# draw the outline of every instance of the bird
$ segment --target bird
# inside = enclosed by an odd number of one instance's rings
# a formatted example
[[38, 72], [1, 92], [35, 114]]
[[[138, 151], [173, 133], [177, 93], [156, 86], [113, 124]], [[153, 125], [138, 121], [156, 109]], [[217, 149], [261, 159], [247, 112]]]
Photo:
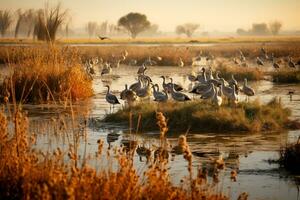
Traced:
[[111, 109], [111, 105], [113, 105], [113, 109], [114, 109], [114, 105], [116, 104], [120, 104], [120, 103], [115, 95], [114, 95], [110, 93], [110, 89], [109, 85], [104, 86], [107, 87], [106, 100], [110, 105], [110, 111]]
[[197, 94], [201, 95], [205, 93], [211, 89], [211, 84], [197, 84], [199, 85], [195, 85], [190, 92], [191, 93]]
[[237, 87], [238, 83], [235, 78], [233, 73], [231, 76], [231, 80], [228, 82], [230, 87], [232, 87], [232, 85], [236, 85]]
[[196, 76], [195, 72], [192, 71], [192, 73], [188, 75], [188, 79], [192, 82], [195, 82], [197, 80], [197, 76]]
[[205, 68], [202, 68], [202, 74], [197, 76], [197, 81], [201, 82], [199, 83], [205, 84], [207, 81], [206, 74], [205, 70], [206, 72]]
[[289, 57], [288, 66], [292, 68], [296, 68], [296, 64], [293, 62], [291, 57]]
[[161, 76], [161, 77], [163, 80], [163, 88], [166, 92], [170, 93], [172, 89], [173, 84], [176, 91], [180, 91], [183, 90], [182, 86], [179, 85], [174, 83], [175, 84], [171, 83], [166, 83], [165, 78], [166, 80], [165, 76]]
[[231, 100], [235, 105], [238, 101], [238, 94], [236, 92], [236, 87], [237, 86], [233, 85], [232, 92], [229, 96], [229, 100]]
[[109, 37], [97, 35], [99, 36], [97, 37], [101, 40], [110, 39]]
[[225, 85], [225, 81], [222, 77], [221, 80], [221, 90], [224, 95], [229, 98], [229, 97], [231, 94], [233, 89], [230, 87]]
[[145, 98], [145, 97], [149, 97], [151, 94], [150, 80], [148, 79], [146, 79], [146, 83], [145, 87], [143, 87], [135, 91], [138, 97]]
[[256, 95], [255, 94], [255, 93], [254, 89], [253, 89], [247, 85], [247, 78], [245, 78], [244, 81], [243, 88], [242, 86], [242, 91], [247, 97], [252, 96]]
[[181, 57], [179, 57], [178, 66], [180, 67], [184, 67], [184, 63]]
[[125, 84], [125, 88], [120, 94], [120, 98], [128, 103], [129, 107], [130, 106], [138, 99], [138, 97], [135, 92], [129, 89], [128, 88], [127, 84]]
[[174, 79], [170, 78], [172, 85], [171, 95], [174, 100], [179, 101], [187, 101], [191, 100], [188, 96], [183, 93], [175, 91], [174, 84], [173, 85], [173, 80]]
[[200, 98], [203, 99], [212, 99], [210, 98], [214, 97], [215, 93], [215, 87], [213, 83], [210, 83], [210, 89], [205, 92], [204, 92]]
[[273, 66], [275, 69], [279, 69], [280, 68], [279, 63], [278, 63], [273, 60]]
[[258, 57], [256, 59], [257, 64], [263, 66], [264, 64], [262, 60]]
[[112, 73], [112, 68], [111, 68], [109, 63], [105, 63], [103, 68], [101, 72], [101, 76], [104, 75], [106, 75], [107, 73], [107, 75]]
[[212, 99], [212, 103], [218, 106], [221, 106], [222, 102], [222, 98], [221, 93], [220, 95], [221, 91], [219, 94], [219, 90], [220, 91], [222, 90], [217, 88], [219, 87], [213, 86], [214, 90], [214, 95]]
[[132, 84], [129, 88], [131, 90], [135, 92], [142, 88], [142, 82], [140, 76], [138, 76], [138, 81], [137, 82]]
[[143, 65], [139, 67], [137, 74], [143, 74], [146, 69], [146, 65], [145, 64], [141, 64]]
[[[165, 91], [161, 92], [160, 93], [158, 84], [156, 84], [152, 86], [153, 90], [154, 101], [163, 102], [167, 101], [168, 99], [168, 95]], [[156, 90], [155, 88], [156, 86]]]

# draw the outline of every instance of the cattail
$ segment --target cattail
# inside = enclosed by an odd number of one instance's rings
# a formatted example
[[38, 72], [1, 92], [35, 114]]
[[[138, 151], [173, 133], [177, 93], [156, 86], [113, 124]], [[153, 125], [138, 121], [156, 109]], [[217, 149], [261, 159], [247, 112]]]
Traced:
[[167, 122], [167, 121], [165, 117], [162, 112], [156, 112], [157, 125], [159, 126], [160, 130], [160, 134], [161, 138], [164, 138], [167, 131], [168, 131]]

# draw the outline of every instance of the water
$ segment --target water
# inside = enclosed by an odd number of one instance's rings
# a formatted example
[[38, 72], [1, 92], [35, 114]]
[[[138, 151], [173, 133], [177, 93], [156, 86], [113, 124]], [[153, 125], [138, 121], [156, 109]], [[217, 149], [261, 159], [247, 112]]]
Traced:
[[[225, 134], [206, 133], [188, 135], [188, 142], [193, 153], [193, 166], [195, 171], [200, 166], [204, 165], [209, 162], [209, 156], [213, 157], [221, 152], [226, 162], [226, 169], [222, 172], [224, 176], [219, 184], [218, 188], [222, 188], [223, 192], [227, 194], [235, 200], [241, 192], [247, 192], [249, 195], [249, 199], [297, 199], [298, 191], [293, 179], [288, 173], [283, 170], [279, 169], [279, 164], [269, 163], [268, 160], [278, 159], [280, 146], [296, 140], [300, 135], [300, 131], [288, 131], [290, 132], [274, 133], [240, 134], [235, 133]], [[104, 115], [109, 112], [109, 105], [105, 100], [106, 84], [110, 85], [113, 93], [119, 96], [119, 94], [124, 88], [125, 82], [129, 85], [135, 82], [136, 72], [139, 67], [126, 66], [122, 66], [118, 69], [114, 69], [114, 79], [96, 76], [93, 82], [95, 96], [84, 102], [80, 102], [74, 106], [74, 110], [80, 109], [85, 110], [88, 114], [89, 118], [103, 118]], [[54, 135], [55, 131], [53, 119], [65, 111], [63, 106], [47, 105], [24, 105], [24, 108], [29, 111], [32, 131], [45, 133], [39, 136], [37, 147], [46, 150], [55, 149], [58, 145], [63, 149], [68, 149], [68, 140], [72, 140], [71, 136], [59, 135]], [[283, 104], [292, 109], [293, 113], [292, 118], [296, 118], [300, 119], [300, 108], [299, 104], [300, 98], [300, 85], [276, 85], [267, 81], [249, 82], [257, 91], [257, 95], [262, 102], [267, 102], [275, 96], [281, 97]], [[131, 137], [128, 133], [128, 127], [124, 127], [110, 123], [106, 123], [99, 126], [90, 125], [88, 129], [87, 146], [87, 152], [97, 152], [97, 139], [104, 139], [106, 148], [108, 146], [106, 138], [107, 134], [111, 132], [116, 132], [121, 135], [116, 141], [111, 143], [112, 146], [119, 146], [122, 139]], [[146, 74], [150, 75], [154, 83], [162, 83], [161, 75], [172, 76], [175, 81], [182, 84], [187, 91], [191, 86], [187, 76], [192, 69], [188, 67], [184, 68], [174, 67], [150, 67]], [[174, 183], [179, 183], [182, 178], [187, 175], [187, 162], [183, 159], [182, 155], [178, 155], [169, 163], [171, 178]], [[140, 133], [134, 137], [140, 142], [142, 142], [147, 146], [158, 145], [159, 139], [158, 132], [150, 132], [148, 133]], [[141, 162], [136, 154], [133, 162], [141, 173], [147, 166], [145, 160]], [[237, 182], [230, 182], [230, 170], [239, 168]], [[293, 101], [290, 101], [287, 91], [291, 89], [296, 90]], [[177, 137], [172, 137], [167, 135], [171, 144], [177, 144]], [[114, 108], [116, 110], [121, 108], [122, 104]], [[200, 156], [204, 151], [208, 156]], [[171, 133], [177, 135], [182, 133]], [[245, 99], [242, 95], [241, 99]]]

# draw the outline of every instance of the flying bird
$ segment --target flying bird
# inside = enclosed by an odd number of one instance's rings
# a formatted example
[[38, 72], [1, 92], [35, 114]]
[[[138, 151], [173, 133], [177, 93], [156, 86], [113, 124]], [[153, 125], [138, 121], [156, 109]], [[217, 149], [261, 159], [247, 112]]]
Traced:
[[98, 34], [98, 38], [101, 40], [110, 39], [109, 37], [103, 36], [99, 36]]

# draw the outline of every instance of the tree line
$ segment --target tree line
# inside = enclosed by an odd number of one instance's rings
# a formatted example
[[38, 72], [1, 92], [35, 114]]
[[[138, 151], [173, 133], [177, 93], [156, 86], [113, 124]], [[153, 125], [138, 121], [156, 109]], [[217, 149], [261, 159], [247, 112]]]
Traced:
[[253, 23], [251, 29], [247, 30], [240, 28], [236, 31], [238, 35], [278, 35], [282, 27], [282, 23], [278, 21], [273, 21], [268, 24], [266, 23]]
[[[58, 32], [64, 32], [67, 37], [69, 36], [71, 17], [69, 14], [68, 10], [64, 9], [63, 10], [59, 3], [56, 7], [51, 7], [47, 6], [43, 9], [36, 9], [38, 10], [31, 9], [25, 10], [19, 9], [14, 13], [8, 10], [0, 10], [0, 31], [2, 38], [6, 35], [15, 20], [14, 35], [16, 39], [20, 35], [28, 37], [32, 37], [35, 39], [46, 41], [55, 41]], [[152, 34], [153, 35], [158, 33], [159, 29], [158, 24], [152, 24], [148, 19], [146, 15], [140, 13], [132, 12], [119, 18], [117, 24], [111, 24], [106, 21], [99, 23], [92, 21], [87, 22], [85, 29], [90, 38], [101, 35], [116, 35], [122, 33], [127, 33], [132, 39], [136, 38], [139, 34], [144, 33]], [[251, 29], [247, 30], [241, 29], [236, 30], [238, 35], [265, 35], [270, 34], [277, 35], [282, 27], [282, 23], [275, 21], [267, 25], [266, 23], [257, 23], [253, 24]], [[183, 34], [188, 37], [192, 37], [196, 30], [199, 29], [200, 25], [195, 23], [186, 23], [177, 26], [175, 29], [175, 33], [179, 35]]]

